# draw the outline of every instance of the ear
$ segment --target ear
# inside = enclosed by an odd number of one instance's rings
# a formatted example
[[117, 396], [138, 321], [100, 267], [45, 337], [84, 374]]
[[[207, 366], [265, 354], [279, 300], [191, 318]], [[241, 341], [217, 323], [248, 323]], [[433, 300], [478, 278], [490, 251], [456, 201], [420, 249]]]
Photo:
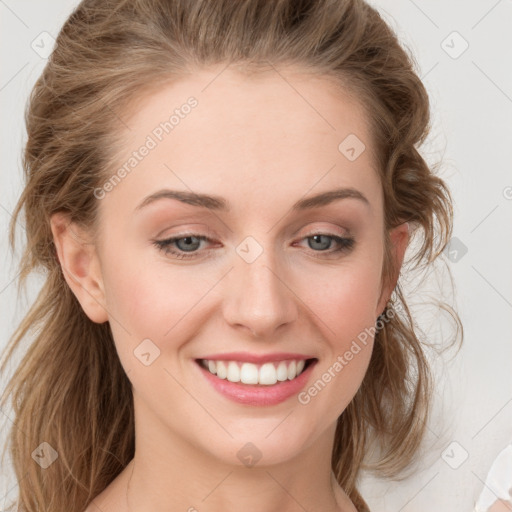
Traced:
[[87, 232], [76, 224], [71, 222], [68, 215], [59, 211], [51, 216], [51, 228], [58, 258], [66, 281], [72, 291], [80, 303], [87, 316], [95, 323], [102, 323], [108, 321], [108, 315], [105, 306], [105, 297], [100, 265], [95, 246]]
[[381, 315], [386, 306], [397, 283], [404, 257], [409, 241], [409, 224], [405, 222], [390, 230], [389, 237], [391, 245], [390, 250], [392, 274], [388, 279], [384, 279], [385, 286], [383, 286], [377, 307], [376, 316]]

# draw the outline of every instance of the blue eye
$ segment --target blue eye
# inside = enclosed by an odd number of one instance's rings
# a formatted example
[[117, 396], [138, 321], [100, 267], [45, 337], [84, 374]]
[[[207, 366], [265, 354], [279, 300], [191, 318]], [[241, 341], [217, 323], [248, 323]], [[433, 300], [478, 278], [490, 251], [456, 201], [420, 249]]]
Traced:
[[[156, 246], [166, 254], [171, 254], [180, 259], [184, 259], [194, 257], [201, 241], [210, 241], [210, 239], [204, 236], [196, 234], [188, 234], [184, 236], [175, 237], [163, 240], [158, 240], [154, 242]], [[178, 251], [172, 248], [172, 244], [176, 244]], [[185, 243], [179, 243], [183, 241]]]
[[[171, 255], [177, 259], [197, 258], [201, 242], [213, 242], [210, 238], [197, 234], [190, 233], [183, 235], [174, 237], [163, 240], [154, 240], [154, 245], [166, 255]], [[303, 238], [302, 240], [308, 240], [308, 246], [315, 253], [325, 253], [321, 255], [326, 256], [338, 253], [351, 251], [355, 244], [355, 240], [351, 237], [342, 237], [335, 235], [320, 233], [316, 233]], [[331, 249], [333, 241], [337, 244], [337, 248]]]
[[335, 235], [323, 234], [314, 234], [304, 238], [309, 240], [313, 240], [312, 244], [308, 242], [308, 247], [318, 249], [320, 250], [314, 252], [323, 252], [331, 247], [331, 242], [334, 241], [338, 243], [338, 247], [335, 249], [328, 252], [333, 253], [337, 253], [341, 251], [351, 249], [355, 242], [353, 238], [348, 238], [340, 237]]

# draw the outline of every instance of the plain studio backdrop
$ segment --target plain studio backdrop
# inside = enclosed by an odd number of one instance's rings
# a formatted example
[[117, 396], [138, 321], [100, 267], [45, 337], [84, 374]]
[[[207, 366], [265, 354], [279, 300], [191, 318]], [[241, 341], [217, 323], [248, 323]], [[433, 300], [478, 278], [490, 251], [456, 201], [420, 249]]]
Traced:
[[[456, 284], [455, 300], [465, 328], [465, 344], [455, 357], [453, 351], [434, 358], [436, 377], [435, 413], [431, 420], [425, 448], [414, 473], [401, 481], [380, 480], [365, 474], [361, 489], [372, 510], [391, 512], [471, 511], [483, 487], [488, 470], [499, 452], [512, 440], [512, 343], [510, 327], [512, 311], [512, 0], [430, 0], [379, 0], [372, 3], [415, 55], [419, 73], [430, 95], [433, 131], [422, 152], [430, 164], [442, 159], [441, 176], [448, 182], [455, 201], [455, 217], [453, 238], [445, 255], [446, 266], [450, 268]], [[30, 90], [43, 68], [56, 35], [77, 1], [0, 0], [1, 52], [0, 82], [2, 171], [0, 175], [0, 258], [3, 262], [0, 275], [0, 349], [4, 346], [41, 285], [41, 278], [31, 278], [28, 297], [17, 297], [16, 286], [18, 252], [12, 257], [8, 246], [7, 231], [13, 209], [22, 187], [21, 152], [25, 140], [23, 113]], [[418, 321], [430, 341], [436, 343], [449, 334], [429, 308], [418, 308]], [[15, 497], [17, 487], [12, 470], [7, 464], [0, 471], [0, 509]], [[3, 447], [6, 428], [12, 426], [11, 411], [0, 411], [1, 441]], [[429, 276], [426, 286], [435, 288], [444, 275]], [[411, 303], [419, 302], [411, 287]], [[5, 387], [5, 375], [0, 386]]]

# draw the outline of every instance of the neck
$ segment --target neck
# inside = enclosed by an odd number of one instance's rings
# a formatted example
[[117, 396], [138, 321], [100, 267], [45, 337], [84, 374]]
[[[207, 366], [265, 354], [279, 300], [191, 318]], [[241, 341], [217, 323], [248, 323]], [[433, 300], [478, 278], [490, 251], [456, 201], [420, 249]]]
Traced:
[[264, 510], [268, 512], [295, 512], [301, 510], [321, 510], [327, 512], [356, 512], [355, 508], [335, 479], [330, 466], [335, 427], [333, 426], [313, 444], [291, 460], [269, 465], [256, 464], [250, 467], [228, 464], [219, 460], [176, 437], [167, 430], [163, 436], [138, 436], [134, 458], [126, 469], [130, 475], [126, 492], [128, 512], [146, 512], [158, 510], [197, 512], [212, 512], [220, 510], [231, 512], [242, 510]]
[[[304, 482], [300, 477], [288, 474], [284, 476], [273, 468], [253, 470], [250, 479], [235, 468], [223, 476], [201, 498], [201, 492], [189, 490], [187, 485], [183, 486], [184, 476], [178, 482], [167, 476], [164, 489], [173, 490], [170, 494], [164, 493], [158, 483], [148, 481], [150, 478], [145, 471], [141, 470], [134, 458], [130, 463], [131, 468], [126, 491], [127, 512], [145, 512], [151, 510], [160, 510], [196, 512], [212, 512], [220, 510], [231, 512], [241, 510], [265, 510], [271, 512], [295, 512], [299, 510], [311, 510], [315, 507], [327, 512], [357, 512], [349, 498], [339, 486], [332, 473], [328, 485], [317, 485], [311, 481]], [[204, 492], [209, 485], [200, 485]], [[192, 479], [191, 483], [197, 483], [198, 479]]]

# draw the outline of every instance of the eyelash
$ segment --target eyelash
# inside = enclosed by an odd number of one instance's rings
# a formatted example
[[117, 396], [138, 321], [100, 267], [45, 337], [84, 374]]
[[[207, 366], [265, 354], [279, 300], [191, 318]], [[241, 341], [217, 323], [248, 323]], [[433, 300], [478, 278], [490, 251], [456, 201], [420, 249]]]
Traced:
[[[172, 250], [170, 245], [179, 240], [182, 240], [186, 238], [195, 238], [201, 241], [211, 241], [211, 239], [203, 235], [192, 233], [188, 233], [186, 234], [162, 240], [157, 240], [153, 241], [154, 245], [161, 251], [167, 255], [171, 254], [175, 256], [179, 259], [188, 259], [197, 257], [198, 252], [188, 252]], [[330, 238], [338, 243], [338, 248], [333, 250], [326, 250], [316, 251], [311, 249], [314, 253], [318, 253], [327, 255], [331, 255], [350, 251], [355, 246], [355, 239], [351, 237], [342, 237], [326, 233], [313, 233], [301, 239], [304, 240], [318, 236], [322, 236]]]

